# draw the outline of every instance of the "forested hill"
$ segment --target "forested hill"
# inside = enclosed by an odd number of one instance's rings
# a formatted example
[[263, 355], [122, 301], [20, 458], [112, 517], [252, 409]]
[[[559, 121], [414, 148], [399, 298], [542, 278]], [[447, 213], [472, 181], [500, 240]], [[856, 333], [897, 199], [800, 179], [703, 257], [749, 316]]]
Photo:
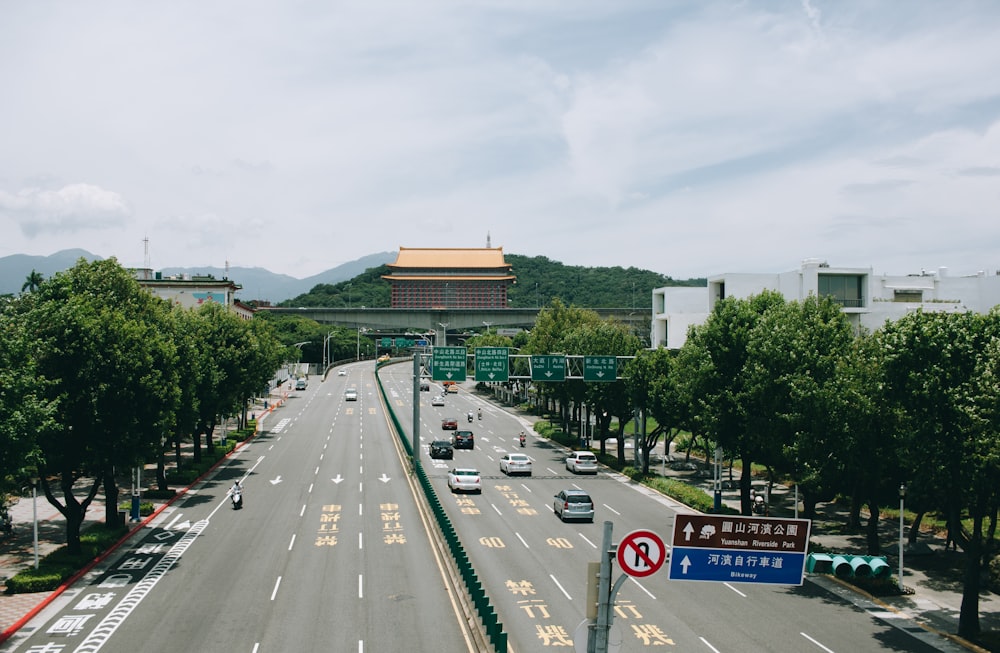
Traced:
[[[679, 280], [655, 272], [633, 268], [568, 266], [543, 256], [529, 257], [506, 253], [505, 260], [512, 265], [512, 272], [517, 278], [516, 282], [509, 290], [510, 307], [525, 308], [545, 306], [554, 298], [558, 298], [565, 304], [588, 308], [611, 308], [634, 307], [640, 310], [649, 310], [652, 288], [668, 286], [706, 286], [706, 278]], [[382, 265], [367, 270], [353, 279], [335, 284], [318, 284], [309, 292], [280, 303], [284, 307], [388, 307], [390, 303], [390, 285], [380, 277], [389, 272], [388, 266]]]

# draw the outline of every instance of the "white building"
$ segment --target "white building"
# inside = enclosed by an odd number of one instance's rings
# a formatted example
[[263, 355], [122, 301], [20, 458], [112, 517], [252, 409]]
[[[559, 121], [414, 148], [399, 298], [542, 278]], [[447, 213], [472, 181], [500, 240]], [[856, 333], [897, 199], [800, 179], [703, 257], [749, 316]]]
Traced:
[[953, 277], [948, 275], [946, 268], [902, 276], [876, 275], [871, 268], [834, 268], [819, 259], [805, 259], [799, 270], [773, 274], [727, 273], [710, 277], [706, 288], [668, 287], [654, 289], [652, 299], [651, 342], [653, 347], [680, 348], [686, 340], [689, 326], [704, 324], [717, 302], [726, 297], [747, 298], [759, 294], [765, 289], [779, 292], [789, 301], [800, 301], [810, 296], [832, 296], [839, 302], [855, 329], [864, 328], [872, 332], [885, 324], [919, 308], [925, 311], [972, 312], [984, 313], [1000, 303], [1000, 276], [981, 273], [971, 276]]

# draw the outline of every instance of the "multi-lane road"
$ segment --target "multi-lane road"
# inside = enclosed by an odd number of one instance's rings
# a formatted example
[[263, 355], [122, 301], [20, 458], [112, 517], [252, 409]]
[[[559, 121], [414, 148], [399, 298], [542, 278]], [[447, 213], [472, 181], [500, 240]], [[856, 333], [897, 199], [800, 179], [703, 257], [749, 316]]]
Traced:
[[[69, 590], [4, 646], [3, 651], [50, 653], [77, 651], [176, 651], [269, 653], [282, 651], [475, 651], [483, 649], [469, 629], [408, 477], [408, 463], [392, 437], [370, 363], [348, 366], [348, 375], [314, 379], [267, 419], [266, 430], [203, 483], [171, 506], [115, 556]], [[649, 529], [669, 541], [675, 513], [686, 508], [613, 475], [575, 476], [563, 467], [564, 451], [532, 436], [523, 450], [516, 440], [524, 426], [513, 416], [469, 393], [448, 394], [444, 407], [431, 406], [430, 393], [421, 392], [420, 424], [412, 424], [412, 366], [392, 364], [381, 371], [390, 407], [419, 444], [416, 449], [507, 631], [510, 651], [582, 650], [588, 563], [599, 561], [604, 521], [612, 522], [615, 543], [630, 530]], [[859, 609], [810, 584], [794, 587], [668, 581], [665, 570], [645, 578], [627, 580], [618, 593], [611, 641], [623, 652], [651, 649], [724, 653], [752, 651], [910, 651], [957, 650], [943, 639], [937, 648], [915, 638], [889, 615]], [[426, 445], [445, 434], [439, 424], [446, 415], [475, 432], [475, 449], [456, 451], [454, 461], [431, 461]], [[581, 488], [595, 498], [595, 523], [563, 523], [553, 515], [552, 497], [563, 488]], [[483, 494], [450, 494], [446, 470], [456, 465], [476, 467], [483, 475]], [[499, 471], [499, 458], [506, 451], [525, 451], [533, 460], [533, 476], [508, 478]], [[233, 511], [225, 495], [235, 479], [245, 480], [245, 509]], [[469, 425], [463, 416], [482, 408], [483, 418]], [[358, 390], [358, 401], [344, 401], [349, 388]]]

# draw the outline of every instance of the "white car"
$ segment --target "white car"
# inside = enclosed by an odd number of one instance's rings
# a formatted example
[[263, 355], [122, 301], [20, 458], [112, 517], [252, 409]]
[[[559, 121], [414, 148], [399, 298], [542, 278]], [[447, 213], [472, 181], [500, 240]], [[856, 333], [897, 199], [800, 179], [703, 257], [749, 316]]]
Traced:
[[444, 406], [445, 404], [444, 395], [440, 395], [432, 398], [431, 403], [432, 406]]
[[347, 389], [344, 396], [345, 401], [358, 401], [358, 393], [356, 389]]
[[532, 469], [532, 464], [531, 460], [526, 454], [518, 453], [507, 453], [501, 457], [499, 465], [501, 472], [508, 475], [523, 474], [531, 477]]
[[347, 370], [342, 368], [338, 370], [338, 376], [346, 376], [347, 374]]
[[566, 459], [565, 463], [566, 469], [575, 473], [586, 473], [597, 474], [598, 470], [597, 458], [593, 453], [585, 451], [574, 451]]
[[448, 479], [448, 486], [452, 493], [459, 491], [481, 493], [482, 489], [481, 478], [477, 469], [470, 468], [454, 468], [449, 472]]

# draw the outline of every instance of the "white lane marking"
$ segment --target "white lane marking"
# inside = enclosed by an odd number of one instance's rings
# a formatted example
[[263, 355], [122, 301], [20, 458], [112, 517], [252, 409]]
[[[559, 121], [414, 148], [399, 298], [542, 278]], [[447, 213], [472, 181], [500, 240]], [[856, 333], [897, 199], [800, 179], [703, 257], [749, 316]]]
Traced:
[[713, 646], [703, 637], [699, 637], [700, 640], [710, 649], [715, 653], [721, 653]]
[[606, 509], [612, 512], [616, 515], [620, 516], [621, 513], [620, 513], [612, 508], [608, 505], [606, 504], [602, 504]]
[[296, 538], [296, 534], [292, 534], [289, 546], [288, 545], [288, 550], [291, 551], [294, 545], [294, 543]]
[[362, 486], [363, 486], [362, 482], [359, 482], [358, 491], [361, 492], [362, 490]]
[[281, 580], [282, 576], [278, 576], [275, 583], [270, 599], [271, 601], [275, 601], [276, 594], [280, 585]]
[[581, 533], [579, 533], [580, 537], [586, 542], [593, 548], [598, 549], [597, 545], [593, 542], [592, 542], [585, 536]]
[[519, 533], [515, 532], [516, 537], [519, 539], [525, 548], [531, 548], [528, 544], [524, 539]]
[[363, 474], [363, 466], [359, 466], [359, 474]]
[[314, 475], [318, 474], [320, 467], [318, 466], [315, 468]]
[[322, 461], [324, 457], [325, 454], [321, 454], [319, 458], [320, 461]]
[[815, 645], [828, 653], [834, 653], [833, 650], [825, 646], [815, 639], [803, 632], [800, 632], [800, 634]]
[[256, 642], [253, 647], [252, 652], [253, 653], [257, 653], [258, 649], [259, 651], [260, 643], [258, 642]]
[[172, 529], [176, 522], [179, 520], [183, 513], [178, 512], [174, 518], [170, 523], [163, 527], [165, 529], [163, 530], [168, 530]]
[[572, 600], [572, 598], [562, 585], [558, 581], [555, 576], [550, 574], [550, 577], [556, 585], [562, 592], [566, 596], [567, 600]]
[[747, 595], [734, 587], [730, 584], [724, 582], [723, 584], [730, 589], [742, 597], [746, 599]]
[[358, 599], [363, 598], [363, 575], [359, 574], [358, 581]]
[[358, 515], [361, 516], [362, 516], [363, 510], [363, 505], [359, 503], [358, 510]]
[[151, 591], [160, 579], [172, 568], [209, 523], [207, 519], [196, 523], [124, 597], [75, 650], [80, 652], [95, 653], [103, 647], [117, 629]]
[[312, 493], [314, 485], [313, 483], [310, 483], [308, 490], [308, 493]]
[[358, 546], [359, 550], [363, 549], [363, 534], [359, 532], [358, 537]]
[[491, 506], [497, 514], [502, 516], [502, 512], [500, 511], [496, 505], [491, 503]]
[[300, 517], [304, 516], [304, 515], [306, 508], [306, 504], [303, 504], [303, 505], [300, 511]]
[[523, 483], [521, 485], [527, 492], [531, 493], [533, 492], [530, 487]]

